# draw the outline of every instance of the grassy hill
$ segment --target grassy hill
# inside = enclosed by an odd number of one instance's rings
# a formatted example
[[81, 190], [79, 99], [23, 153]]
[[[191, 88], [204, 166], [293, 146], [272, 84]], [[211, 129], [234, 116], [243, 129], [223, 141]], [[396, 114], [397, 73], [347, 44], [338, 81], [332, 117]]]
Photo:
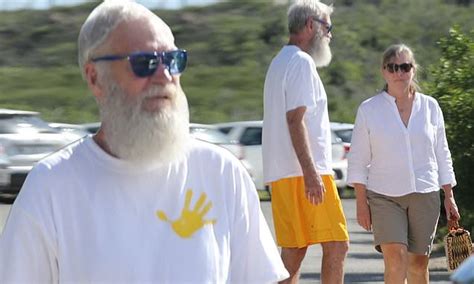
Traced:
[[[286, 6], [273, 5], [270, 1], [248, 0], [233, 0], [210, 6], [177, 10], [160, 10], [154, 11], [170, 25], [175, 34], [177, 45], [189, 51], [189, 67], [182, 77], [182, 85], [188, 97], [192, 121], [207, 123], [237, 120], [258, 119], [262, 117], [262, 92], [265, 73], [271, 59], [287, 40], [286, 23]], [[474, 29], [474, 9], [471, 1], [411, 0], [345, 0], [336, 2], [335, 11], [332, 18], [334, 26], [332, 46], [334, 57], [332, 65], [319, 71], [328, 92], [331, 120], [353, 122], [357, 105], [364, 99], [374, 94], [383, 84], [379, 74], [381, 53], [389, 44], [403, 42], [413, 47], [418, 61], [425, 69], [420, 78], [422, 82], [431, 82], [429, 66], [438, 61], [439, 53], [437, 41], [448, 33], [449, 28], [458, 23], [464, 32]], [[40, 111], [47, 120], [61, 122], [90, 122], [98, 119], [95, 101], [89, 93], [77, 67], [76, 42], [80, 26], [97, 2], [91, 2], [77, 7], [57, 8], [46, 11], [30, 11], [0, 12], [0, 106]]]

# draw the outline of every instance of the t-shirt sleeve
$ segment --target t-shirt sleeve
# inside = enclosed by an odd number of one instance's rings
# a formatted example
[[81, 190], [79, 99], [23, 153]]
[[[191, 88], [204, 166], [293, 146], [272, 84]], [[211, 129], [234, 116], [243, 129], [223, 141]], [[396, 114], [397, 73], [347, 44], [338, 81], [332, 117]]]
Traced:
[[0, 283], [57, 283], [56, 274], [57, 276], [57, 266], [54, 255], [52, 254], [51, 245], [48, 241], [42, 229], [27, 212], [19, 208], [13, 207], [2, 235], [0, 239]]
[[0, 237], [0, 283], [58, 283], [58, 267], [57, 265], [56, 254], [51, 237], [47, 232], [46, 226], [37, 220], [37, 215], [41, 215], [41, 208], [42, 198], [36, 195], [41, 193], [34, 185], [40, 184], [36, 177], [36, 171], [31, 171], [20, 193], [12, 207], [2, 234]]
[[292, 110], [302, 106], [311, 107], [316, 105], [316, 99], [318, 90], [314, 81], [320, 77], [316, 73], [316, 69], [313, 61], [309, 57], [308, 55], [295, 54], [289, 62], [285, 78], [285, 89], [286, 111]]
[[272, 283], [287, 279], [289, 275], [282, 262], [276, 245], [261, 209], [256, 189], [247, 173], [243, 172], [236, 176], [240, 178], [236, 185], [241, 187], [237, 192], [236, 197], [237, 197], [234, 215], [234, 225], [232, 226], [231, 245], [231, 283]]

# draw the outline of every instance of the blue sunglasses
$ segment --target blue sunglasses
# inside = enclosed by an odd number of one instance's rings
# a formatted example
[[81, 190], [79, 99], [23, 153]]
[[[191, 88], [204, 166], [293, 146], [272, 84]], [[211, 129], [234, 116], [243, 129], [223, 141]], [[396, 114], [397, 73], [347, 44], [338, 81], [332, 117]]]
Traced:
[[126, 59], [129, 61], [133, 71], [136, 76], [142, 78], [148, 77], [154, 74], [160, 64], [164, 64], [172, 76], [183, 72], [187, 63], [187, 51], [179, 49], [167, 52], [166, 51], [160, 52], [157, 51], [153, 52], [136, 52], [126, 55], [109, 55], [93, 58], [92, 57], [91, 62], [123, 60]]
[[323, 20], [319, 19], [315, 17], [313, 17], [313, 20], [320, 23], [324, 25], [327, 30], [327, 34], [328, 34], [332, 31], [333, 27], [334, 26], [330, 24]]

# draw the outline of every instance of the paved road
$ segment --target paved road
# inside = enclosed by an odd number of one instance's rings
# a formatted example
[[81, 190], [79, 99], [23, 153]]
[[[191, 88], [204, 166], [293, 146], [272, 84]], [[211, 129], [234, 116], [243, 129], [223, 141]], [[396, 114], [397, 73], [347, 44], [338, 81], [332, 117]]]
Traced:
[[[375, 251], [372, 245], [372, 235], [362, 230], [357, 224], [355, 218], [355, 203], [353, 199], [343, 199], [343, 206], [346, 214], [350, 236], [350, 248], [346, 262], [345, 269], [345, 283], [383, 283], [383, 260], [381, 255]], [[309, 248], [307, 256], [303, 262], [300, 283], [318, 283], [320, 279], [320, 275], [321, 251], [320, 246], [316, 245]], [[449, 283], [449, 274], [446, 270], [444, 251], [438, 251], [432, 255], [430, 262], [430, 283]], [[271, 214], [271, 202], [261, 202], [262, 210], [272, 230], [273, 230], [273, 220]], [[11, 205], [4, 204], [0, 204], [0, 230], [2, 230]]]
[[[345, 283], [383, 283], [383, 259], [381, 254], [375, 251], [372, 244], [372, 234], [359, 227], [355, 218], [355, 199], [343, 199], [343, 206], [347, 219], [350, 238], [350, 247], [345, 266]], [[319, 283], [320, 279], [320, 266], [322, 253], [319, 245], [309, 247], [307, 255], [302, 265], [300, 283]], [[430, 262], [430, 283], [451, 283], [449, 280], [449, 274], [446, 269], [446, 265], [444, 251], [440, 250], [432, 254]], [[261, 206], [268, 223], [273, 231], [273, 220], [271, 216], [271, 202], [262, 202]]]

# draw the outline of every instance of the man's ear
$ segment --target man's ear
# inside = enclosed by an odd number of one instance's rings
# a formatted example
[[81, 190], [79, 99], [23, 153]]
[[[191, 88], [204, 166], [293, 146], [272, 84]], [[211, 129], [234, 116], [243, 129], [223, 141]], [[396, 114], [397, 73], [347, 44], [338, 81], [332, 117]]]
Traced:
[[308, 17], [306, 21], [306, 30], [310, 32], [310, 34], [314, 34], [314, 29], [318, 27], [315, 26], [315, 23], [312, 17]]
[[96, 65], [90, 62], [89, 62], [84, 65], [85, 80], [86, 78], [88, 85], [88, 86], [91, 91], [96, 98], [97, 99], [101, 99], [104, 93], [102, 85], [99, 82], [98, 77], [98, 73], [96, 67]]

